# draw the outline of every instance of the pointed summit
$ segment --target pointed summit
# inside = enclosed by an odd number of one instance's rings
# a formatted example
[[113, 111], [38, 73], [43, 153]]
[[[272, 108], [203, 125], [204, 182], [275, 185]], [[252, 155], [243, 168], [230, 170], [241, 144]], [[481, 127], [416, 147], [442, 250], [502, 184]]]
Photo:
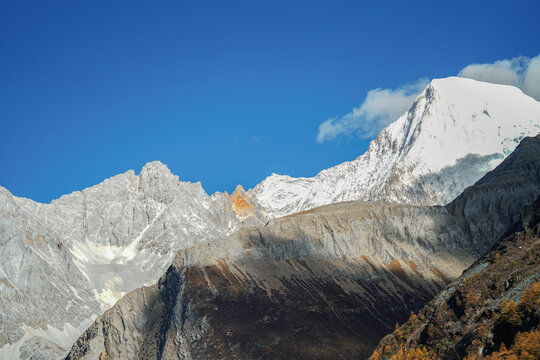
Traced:
[[246, 192], [242, 185], [238, 185], [230, 196], [231, 206], [234, 211], [239, 219], [242, 220], [252, 215], [253, 215], [254, 209], [253, 205], [248, 200]]
[[158, 201], [168, 203], [174, 200], [171, 194], [171, 190], [175, 189], [179, 183], [179, 177], [171, 173], [167, 166], [159, 161], [153, 161], [145, 164], [139, 175], [139, 190]]
[[164, 164], [161, 162], [157, 160], [146, 163], [141, 170], [140, 175], [146, 174], [144, 175], [153, 174], [151, 175], [157, 177], [161, 175], [167, 175], [165, 176], [172, 175], [172, 174], [168, 167]]
[[263, 211], [271, 217], [277, 217], [340, 201], [363, 200], [380, 200], [421, 205], [444, 205], [451, 201], [467, 187], [471, 185], [503, 161], [524, 137], [537, 135], [540, 131], [540, 103], [512, 86], [494, 84], [458, 77], [433, 80], [415, 100], [410, 109], [383, 130], [371, 143], [366, 153], [356, 159], [322, 171], [313, 178], [296, 178], [272, 175], [249, 192], [256, 199]]

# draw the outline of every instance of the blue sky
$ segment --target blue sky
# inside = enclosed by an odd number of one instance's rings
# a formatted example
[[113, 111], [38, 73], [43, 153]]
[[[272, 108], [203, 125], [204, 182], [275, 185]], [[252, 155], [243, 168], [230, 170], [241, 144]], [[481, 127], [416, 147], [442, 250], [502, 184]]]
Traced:
[[232, 191], [239, 182], [249, 189], [273, 172], [295, 176], [312, 176], [323, 169], [363, 154], [372, 135], [353, 134], [316, 142], [319, 125], [330, 118], [342, 116], [361, 105], [370, 89], [395, 89], [418, 80], [454, 75], [471, 63], [487, 63], [519, 56], [536, 57], [540, 51], [539, 1], [368, 2], [356, 1], [67, 1], [1, 1], [0, 6], [0, 148], [0, 184], [16, 195], [44, 202], [98, 183], [106, 178], [134, 168], [137, 173], [147, 161], [160, 160], [184, 181], [201, 181], [207, 192]]

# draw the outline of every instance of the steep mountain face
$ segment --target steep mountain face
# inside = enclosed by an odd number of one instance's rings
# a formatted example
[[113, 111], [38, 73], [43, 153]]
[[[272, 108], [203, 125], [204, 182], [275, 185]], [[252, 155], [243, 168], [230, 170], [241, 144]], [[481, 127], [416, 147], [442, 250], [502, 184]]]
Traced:
[[[57, 358], [66, 353], [73, 341], [95, 318], [129, 291], [156, 282], [171, 264], [177, 251], [237, 237], [233, 235], [243, 226], [258, 226], [275, 217], [338, 201], [353, 200], [384, 200], [413, 204], [442, 204], [449, 201], [502, 160], [523, 136], [538, 132], [540, 125], [540, 105], [514, 88], [477, 82], [465, 79], [449, 78], [432, 82], [409, 111], [382, 132], [362, 157], [322, 172], [312, 179], [272, 176], [247, 193], [240, 185], [231, 195], [219, 192], [209, 197], [199, 184], [181, 182], [160, 162], [148, 163], [138, 176], [132, 171], [113, 177], [96, 186], [64, 196], [46, 205], [13, 196], [0, 186], [0, 358]], [[471, 211], [481, 219], [485, 211], [503, 216], [502, 223], [511, 218], [536, 184], [527, 180], [511, 188], [518, 201], [504, 200], [505, 184], [501, 183], [501, 203], [495, 203], [482, 189], [468, 195], [473, 198], [440, 210], [383, 205], [373, 208], [368, 204], [350, 206], [368, 209], [366, 221], [378, 222], [389, 214], [404, 218], [413, 214], [423, 220], [412, 226], [406, 221], [392, 225], [395, 233], [405, 232], [407, 240], [415, 234], [408, 226], [430, 227], [438, 211], [449, 212], [448, 216], [461, 217]], [[454, 278], [484, 245], [480, 243], [448, 266], [434, 260], [434, 266], [445, 276]], [[403, 308], [425, 301], [442, 284], [440, 277], [434, 276], [436, 283], [419, 281], [420, 290], [414, 290]], [[379, 262], [388, 268], [388, 263], [410, 250], [377, 252], [370, 261]], [[346, 253], [356, 240], [370, 234], [358, 233], [354, 224], [342, 251]], [[483, 220], [490, 234], [499, 231], [494, 219]], [[388, 240], [394, 235], [377, 228], [373, 231]], [[364, 246], [378, 248], [378, 240]], [[471, 229], [459, 230], [471, 233], [478, 231], [471, 224]], [[431, 231], [424, 236], [430, 239], [437, 234]], [[365, 218], [349, 220], [357, 224]], [[335, 235], [331, 227], [326, 236]], [[331, 226], [341, 226], [339, 221]]]
[[250, 197], [270, 219], [336, 202], [356, 200], [376, 200], [421, 205], [444, 205], [451, 201], [465, 189], [499, 164], [510, 154], [524, 136], [536, 136], [540, 131], [540, 103], [524, 94], [515, 87], [485, 83], [469, 79], [453, 77], [433, 80], [415, 101], [411, 108], [398, 119], [382, 131], [370, 145], [366, 153], [355, 160], [322, 171], [313, 178], [295, 178], [273, 174], [249, 192]]
[[[519, 209], [533, 201], [540, 193], [540, 137], [525, 139], [511, 157], [446, 207], [429, 207], [377, 202], [347, 202], [325, 206], [271, 221], [264, 226], [246, 227], [227, 237], [179, 251], [172, 265], [156, 285], [139, 289], [127, 295], [97, 320], [74, 344], [67, 359], [127, 359], [132, 358], [165, 359], [264, 358], [367, 358], [380, 339], [391, 330], [396, 321], [404, 322], [411, 310], [417, 309], [460, 274], [469, 265], [490, 247], [519, 216]], [[510, 203], [514, 206], [507, 208], [502, 206]]]
[[414, 354], [426, 359], [508, 359], [517, 360], [538, 359], [540, 355], [540, 196], [534, 204], [524, 210], [520, 219], [497, 244], [480, 259], [473, 264], [463, 275], [427, 305], [416, 315], [412, 315], [406, 323], [382, 341], [371, 358], [372, 360], [387, 359], [405, 359]]
[[[146, 164], [138, 176], [131, 171], [111, 178], [94, 187], [62, 197], [49, 204], [41, 204], [25, 199], [15, 198], [6, 189], [0, 189], [0, 359], [30, 358], [57, 358], [68, 351], [73, 342], [94, 319], [126, 293], [146, 284], [154, 283], [170, 265], [177, 250], [201, 242], [223, 237], [237, 229], [244, 214], [235, 209], [234, 199], [226, 194], [207, 195], [199, 184], [181, 182], [160, 162]], [[241, 197], [246, 195], [239, 189], [234, 196]], [[256, 221], [257, 213], [253, 210], [252, 221]]]

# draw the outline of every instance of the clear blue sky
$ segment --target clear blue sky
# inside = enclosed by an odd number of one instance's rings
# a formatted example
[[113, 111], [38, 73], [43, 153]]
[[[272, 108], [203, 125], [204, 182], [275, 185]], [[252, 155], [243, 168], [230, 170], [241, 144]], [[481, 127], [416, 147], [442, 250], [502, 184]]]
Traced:
[[318, 125], [328, 118], [343, 115], [362, 102], [368, 90], [379, 87], [394, 88], [422, 77], [432, 78], [454, 75], [467, 64], [521, 56], [534, 56], [540, 52], [539, 1], [370, 1], [272, 1], [0, 1], [0, 184], [16, 195], [44, 202], [98, 183], [106, 178], [133, 168], [138, 173], [146, 161], [162, 160], [181, 180], [201, 181], [207, 192], [232, 191], [239, 182], [249, 189], [273, 172], [295, 176], [311, 176], [321, 170], [364, 153], [370, 139], [344, 138], [319, 144], [315, 141]]

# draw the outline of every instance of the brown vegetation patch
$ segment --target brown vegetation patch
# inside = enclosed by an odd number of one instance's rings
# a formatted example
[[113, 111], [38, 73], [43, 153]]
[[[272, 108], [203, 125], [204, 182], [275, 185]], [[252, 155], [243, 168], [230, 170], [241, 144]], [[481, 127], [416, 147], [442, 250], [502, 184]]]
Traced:
[[392, 272], [403, 272], [403, 270], [400, 263], [397, 259], [394, 259], [389, 265], [390, 268]]
[[295, 213], [288, 215], [285, 216], [285, 218], [294, 217], [303, 215], [312, 213], [314, 212], [313, 209], [309, 209], [311, 210], [307, 210]]
[[413, 288], [417, 288], [416, 287], [414, 283], [409, 277], [402, 267], [400, 262], [396, 259], [393, 259], [391, 263], [387, 264], [391, 272], [399, 279]]
[[418, 270], [417, 266], [413, 261], [409, 261], [409, 266], [415, 273], [417, 275], [421, 278], [425, 278], [424, 277]]
[[431, 267], [430, 270], [432, 273], [438, 277], [447, 285], [451, 283], [451, 280], [446, 277], [439, 269], [435, 267]]
[[371, 267], [375, 269], [376, 268], [374, 264], [370, 261], [368, 256], [364, 255], [361, 256], [363, 260], [367, 262]]

